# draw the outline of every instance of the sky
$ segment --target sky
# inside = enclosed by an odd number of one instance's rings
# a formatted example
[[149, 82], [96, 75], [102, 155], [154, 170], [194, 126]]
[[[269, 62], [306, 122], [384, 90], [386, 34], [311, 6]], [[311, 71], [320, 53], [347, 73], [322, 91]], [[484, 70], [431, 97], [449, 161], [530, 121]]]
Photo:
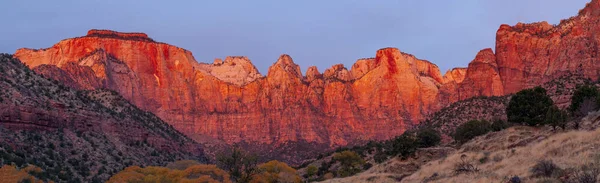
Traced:
[[157, 41], [168, 43], [191, 51], [198, 62], [212, 63], [213, 59], [229, 56], [248, 56], [264, 76], [281, 54], [289, 54], [305, 73], [308, 66], [316, 65], [321, 72], [335, 64], [344, 64], [349, 70], [356, 59], [374, 57], [378, 48], [395, 47], [402, 51], [437, 64], [442, 72], [455, 67], [466, 67], [480, 49], [495, 47], [495, 33], [501, 24], [513, 25], [519, 22], [531, 22], [546, 21], [556, 25], [560, 20], [575, 16], [590, 0], [405, 0], [306, 0], [298, 1], [264, 0], [186, 1], [138, 0], [66, 0], [60, 1], [8, 0], [0, 3], [0, 19], [3, 23], [0, 29], [0, 52], [13, 53], [19, 48], [47, 48], [65, 38], [84, 36], [89, 29], [108, 29], [126, 32], [144, 32]]

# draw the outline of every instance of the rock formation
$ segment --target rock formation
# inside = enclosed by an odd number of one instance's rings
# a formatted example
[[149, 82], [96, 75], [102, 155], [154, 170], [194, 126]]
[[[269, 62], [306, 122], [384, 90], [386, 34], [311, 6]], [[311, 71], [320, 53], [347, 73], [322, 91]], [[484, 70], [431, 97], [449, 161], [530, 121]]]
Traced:
[[348, 70], [342, 65], [335, 65], [321, 74], [316, 67], [309, 67], [305, 77], [289, 55], [281, 55], [275, 64], [270, 67], [266, 76], [262, 76], [246, 57], [227, 57], [224, 62], [217, 58], [212, 64], [198, 63], [189, 51], [163, 43], [155, 42], [144, 34], [91, 30], [87, 36], [63, 40], [49, 48], [40, 50], [24, 49], [17, 50], [15, 56], [37, 71], [77, 87], [86, 88], [107, 88], [118, 92], [140, 108], [153, 112], [179, 130], [189, 135], [202, 134], [231, 143], [263, 144], [274, 148], [281, 144], [289, 142], [303, 142], [323, 144], [333, 147], [366, 140], [381, 140], [393, 137], [422, 120], [428, 115], [451, 103], [477, 96], [500, 96], [538, 85], [567, 73], [578, 72], [589, 78], [598, 78], [600, 68], [597, 55], [600, 30], [600, 0], [593, 0], [576, 16], [553, 26], [547, 23], [519, 24], [514, 26], [502, 25], [497, 32], [496, 53], [489, 49], [481, 50], [467, 68], [455, 68], [442, 75], [436, 65], [394, 48], [379, 49], [374, 58], [360, 59]]
[[498, 72], [498, 66], [496, 62], [496, 58], [492, 50], [493, 49], [488, 48], [480, 51], [475, 58], [469, 65], [463, 80], [460, 82], [460, 86], [457, 93], [459, 97], [457, 98], [460, 100], [468, 99], [474, 96], [499, 96], [504, 95], [502, 81]]
[[360, 60], [349, 72], [343, 65], [336, 65], [321, 74], [316, 67], [311, 67], [303, 77], [300, 68], [289, 55], [282, 55], [270, 69], [266, 76], [262, 76], [246, 57], [228, 57], [223, 61], [218, 59], [211, 64], [197, 63], [190, 52], [177, 47], [153, 41], [149, 38], [132, 34], [91, 30], [87, 36], [64, 40], [50, 48], [41, 50], [21, 49], [16, 52], [15, 56], [40, 73], [64, 82], [69, 86], [82, 89], [105, 88], [116, 91], [141, 108], [153, 112], [170, 123], [179, 130], [189, 135], [203, 134], [232, 143], [243, 142], [265, 144], [277, 144], [292, 141], [303, 141], [338, 146], [361, 140], [383, 139], [400, 134], [409, 126], [422, 119], [422, 114], [435, 108], [435, 97], [443, 79], [435, 65], [399, 51], [393, 47], [377, 51], [376, 58]]

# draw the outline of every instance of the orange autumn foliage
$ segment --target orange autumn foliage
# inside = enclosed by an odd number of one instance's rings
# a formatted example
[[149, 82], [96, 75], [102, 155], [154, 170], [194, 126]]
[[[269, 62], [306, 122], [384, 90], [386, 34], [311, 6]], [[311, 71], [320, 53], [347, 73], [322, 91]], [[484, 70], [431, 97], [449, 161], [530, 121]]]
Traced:
[[132, 166], [127, 168], [110, 178], [107, 182], [110, 183], [135, 182], [145, 183], [164, 182], [193, 183], [191, 182], [224, 183], [231, 183], [228, 173], [218, 168], [214, 165], [203, 165], [199, 164], [197, 165], [190, 166], [183, 170], [171, 169], [163, 167], [156, 167], [152, 166], [144, 168], [137, 166]]
[[36, 178], [29, 174], [29, 172], [34, 171], [38, 172], [43, 171], [38, 167], [37, 167], [30, 165], [26, 167], [21, 169], [17, 169], [16, 166], [10, 165], [5, 165], [1, 167], [0, 168], [0, 182], [5, 183], [16, 183], [28, 180], [33, 183], [43, 183], [43, 181], [41, 180], [36, 179]]
[[266, 163], [262, 164], [258, 166], [259, 173], [253, 176], [251, 183], [269, 183], [274, 182], [295, 183], [299, 183], [303, 181], [297, 173], [296, 170], [285, 163], [273, 160]]

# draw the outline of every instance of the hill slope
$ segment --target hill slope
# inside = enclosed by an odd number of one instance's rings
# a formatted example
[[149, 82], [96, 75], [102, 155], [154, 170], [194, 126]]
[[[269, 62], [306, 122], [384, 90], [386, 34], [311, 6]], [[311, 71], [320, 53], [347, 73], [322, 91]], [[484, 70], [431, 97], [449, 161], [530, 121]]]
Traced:
[[69, 181], [82, 182], [105, 181], [113, 174], [130, 165], [164, 165], [171, 161], [183, 159], [195, 159], [206, 161], [201, 146], [183, 135], [151, 113], [142, 111], [114, 92], [104, 90], [86, 91], [72, 89], [57, 82], [38, 75], [18, 60], [7, 54], [0, 54], [0, 166], [13, 163], [19, 167], [29, 164], [42, 168], [43, 172], [38, 174], [39, 178], [57, 181]]

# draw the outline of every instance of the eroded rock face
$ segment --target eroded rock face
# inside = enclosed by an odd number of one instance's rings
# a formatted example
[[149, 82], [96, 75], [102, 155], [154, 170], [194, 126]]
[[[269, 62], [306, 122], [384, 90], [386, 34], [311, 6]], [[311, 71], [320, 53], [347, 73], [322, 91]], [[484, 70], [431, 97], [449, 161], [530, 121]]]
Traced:
[[461, 83], [464, 79], [466, 75], [467, 69], [468, 68], [454, 68], [452, 69], [447, 71], [445, 75], [444, 73], [443, 80], [444, 78], [444, 83], [450, 83], [452, 82], [457, 83]]
[[314, 67], [310, 67], [304, 76], [289, 55], [283, 55], [270, 67], [266, 76], [262, 76], [246, 57], [227, 57], [224, 62], [219, 59], [211, 64], [197, 63], [190, 52], [174, 46], [145, 39], [143, 35], [112, 33], [94, 33], [83, 37], [64, 40], [50, 48], [41, 50], [20, 49], [14, 55], [35, 69], [43, 64], [56, 66], [65, 72], [46, 71], [61, 81], [78, 83], [78, 87], [89, 88], [108, 88], [116, 91], [141, 108], [153, 112], [179, 130], [191, 136], [201, 134], [231, 143], [262, 144], [275, 148], [279, 145], [294, 142], [326, 144], [330, 147], [345, 145], [360, 141], [388, 139], [400, 134], [432, 113], [454, 102], [477, 96], [500, 96], [538, 85], [567, 73], [578, 72], [587, 77], [598, 78], [600, 67], [597, 63], [599, 25], [598, 0], [593, 0], [579, 15], [554, 26], [545, 23], [502, 25], [497, 33], [496, 54], [490, 49], [481, 50], [467, 68], [454, 68], [442, 76], [436, 65], [394, 48], [386, 48], [376, 51], [375, 58], [359, 59], [349, 71], [342, 65], [335, 65], [321, 73]]
[[552, 26], [545, 22], [529, 24], [518, 24], [514, 26], [502, 25], [497, 33], [496, 51], [497, 61], [499, 72], [503, 82], [505, 93], [515, 93], [521, 89], [534, 86], [557, 77], [569, 71], [575, 71], [580, 70], [586, 77], [597, 79], [599, 75], [598, 54], [598, 47], [600, 26], [598, 23], [600, 17], [598, 12], [600, 1], [592, 0], [584, 9], [580, 11], [579, 15], [563, 21], [557, 26]]
[[492, 50], [488, 48], [480, 51], [475, 58], [469, 65], [464, 80], [459, 84], [458, 93], [458, 99], [462, 100], [470, 98], [474, 96], [500, 96], [504, 95], [503, 88], [503, 84], [498, 71], [498, 67], [496, 62], [496, 58]]
[[351, 73], [354, 78], [352, 79], [358, 79], [360, 78], [370, 71], [375, 67], [375, 58], [364, 58], [356, 61], [353, 65], [350, 71]]
[[344, 64], [337, 64], [326, 70], [325, 71], [323, 75], [325, 78], [330, 79], [335, 79], [343, 81], [349, 81], [353, 79], [353, 77], [349, 71], [342, 65]]
[[242, 86], [246, 84], [254, 81], [259, 78], [263, 77], [256, 68], [247, 57], [243, 56], [230, 56], [226, 57], [225, 61], [221, 61], [221, 59], [217, 59], [211, 64], [198, 64], [200, 70], [205, 72], [219, 79], [220, 80], [234, 84], [238, 86]]
[[211, 64], [197, 63], [189, 51], [162, 43], [126, 39], [121, 36], [104, 37], [98, 36], [85, 36], [80, 38], [66, 39], [50, 48], [42, 50], [19, 49], [15, 56], [37, 70], [61, 81], [71, 82], [70, 86], [86, 89], [97, 88], [107, 88], [118, 92], [141, 108], [153, 112], [187, 135], [203, 134], [232, 143], [242, 142], [272, 144], [280, 144], [291, 141], [313, 142], [337, 146], [364, 140], [389, 138], [402, 133], [406, 128], [422, 118], [422, 114], [433, 107], [441, 77], [436, 66], [393, 48], [379, 50], [374, 59], [367, 59], [356, 64], [350, 72], [342, 65], [336, 65], [321, 74], [312, 66], [303, 77], [300, 68], [289, 55], [282, 55], [269, 70], [266, 77], [262, 76], [246, 57], [228, 57], [223, 61], [217, 60]]

